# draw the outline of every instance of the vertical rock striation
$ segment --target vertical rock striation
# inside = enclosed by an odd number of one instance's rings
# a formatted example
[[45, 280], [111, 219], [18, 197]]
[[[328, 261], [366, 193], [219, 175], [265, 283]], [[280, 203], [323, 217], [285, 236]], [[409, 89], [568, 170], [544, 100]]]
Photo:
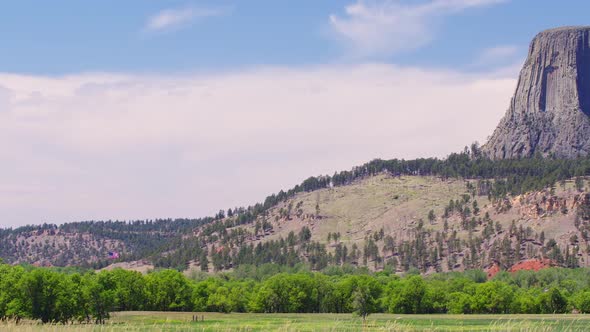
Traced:
[[482, 150], [493, 159], [528, 157], [538, 153], [565, 158], [590, 155], [590, 27], [562, 27], [541, 32], [533, 40], [529, 49], [528, 57], [520, 74], [516, 90], [506, 114]]

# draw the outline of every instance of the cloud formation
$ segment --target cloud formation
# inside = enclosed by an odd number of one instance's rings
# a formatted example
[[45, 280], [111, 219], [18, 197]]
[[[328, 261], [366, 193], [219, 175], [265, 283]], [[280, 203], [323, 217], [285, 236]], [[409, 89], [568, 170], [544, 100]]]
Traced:
[[434, 37], [436, 28], [441, 18], [459, 13], [468, 9], [493, 5], [508, 1], [506, 0], [431, 0], [425, 3], [413, 4], [405, 4], [401, 1], [391, 0], [356, 0], [358, 1], [345, 7], [343, 16], [332, 14], [329, 18], [331, 27], [336, 37], [348, 46], [355, 57], [363, 57], [382, 56], [415, 49], [429, 43]]
[[223, 8], [204, 8], [186, 7], [188, 8], [174, 9], [169, 9], [163, 10], [148, 19], [145, 29], [151, 31], [161, 31], [181, 26], [200, 18], [220, 16], [226, 14], [227, 9]]
[[0, 208], [0, 218], [4, 225], [96, 219], [123, 219], [169, 217], [193, 217], [211, 214], [223, 208], [252, 204], [272, 193], [290, 187], [311, 175], [330, 174], [378, 158], [411, 158], [423, 156], [443, 156], [477, 140], [481, 142], [490, 134], [507, 107], [516, 80], [491, 73], [476, 75], [444, 70], [430, 70], [381, 64], [294, 68], [266, 67], [223, 74], [174, 76], [154, 76], [123, 74], [84, 74], [60, 77], [46, 77], [0, 74]]

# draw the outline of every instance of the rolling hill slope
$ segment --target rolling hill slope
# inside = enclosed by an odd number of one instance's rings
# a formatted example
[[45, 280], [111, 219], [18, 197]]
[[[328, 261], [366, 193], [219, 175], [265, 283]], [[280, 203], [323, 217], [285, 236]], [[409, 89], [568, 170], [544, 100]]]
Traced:
[[[588, 265], [588, 223], [580, 217], [580, 209], [587, 204], [586, 193], [574, 188], [574, 181], [565, 181], [557, 187], [498, 200], [477, 194], [477, 180], [443, 179], [430, 176], [395, 176], [385, 173], [363, 179], [343, 187], [328, 188], [300, 194], [272, 208], [259, 224], [250, 224], [227, 228], [227, 236], [212, 237], [213, 256], [218, 256], [220, 249], [233, 251], [232, 234], [248, 234], [240, 246], [253, 246], [253, 252], [266, 244], [302, 250], [301, 256], [310, 261], [326, 261], [312, 266], [322, 268], [330, 264], [351, 264], [377, 270], [392, 268], [399, 272], [415, 267], [424, 272], [462, 270], [468, 268], [487, 268], [498, 263], [504, 270], [523, 260], [548, 258], [557, 265], [571, 266]], [[290, 237], [299, 238], [292, 246], [279, 244]], [[310, 236], [302, 243], [300, 238], [304, 229], [309, 229]], [[232, 266], [213, 262], [216, 270]], [[324, 249], [308, 251], [308, 247], [315, 244]], [[344, 259], [342, 251], [349, 253]]]
[[[435, 159], [376, 161], [331, 176], [311, 177], [291, 190], [270, 196], [262, 203], [247, 207], [222, 210], [214, 217], [195, 219], [124, 221], [97, 221], [35, 226], [0, 230], [0, 255], [6, 262], [53, 266], [83, 266], [99, 269], [114, 263], [143, 270], [152, 267], [172, 267], [181, 270], [223, 271], [246, 265], [277, 264], [283, 266], [306, 265], [317, 271], [330, 266], [364, 266], [374, 270], [387, 269], [400, 272], [416, 269], [424, 273], [496, 266], [505, 270], [526, 259], [539, 259], [554, 265], [574, 267], [588, 265], [588, 233], [590, 229], [590, 197], [585, 190], [587, 181], [583, 176], [590, 172], [590, 160], [523, 159], [494, 161], [481, 157], [475, 149], [440, 160]], [[110, 259], [107, 252], [119, 253], [119, 258]]]

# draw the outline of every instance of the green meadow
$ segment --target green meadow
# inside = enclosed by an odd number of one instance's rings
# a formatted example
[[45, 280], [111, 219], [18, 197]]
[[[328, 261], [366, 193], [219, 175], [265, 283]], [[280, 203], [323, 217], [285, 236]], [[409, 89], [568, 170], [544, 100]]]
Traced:
[[[111, 319], [104, 325], [95, 325], [75, 324], [71, 325], [49, 324], [42, 325], [25, 321], [17, 325], [13, 323], [0, 323], [0, 330], [5, 331], [571, 331], [590, 331], [590, 315], [412, 315], [376, 314], [369, 316], [365, 324], [359, 317], [349, 314], [241, 314], [166, 312], [119, 312], [113, 314]], [[199, 322], [192, 322], [194, 316], [198, 316]]]

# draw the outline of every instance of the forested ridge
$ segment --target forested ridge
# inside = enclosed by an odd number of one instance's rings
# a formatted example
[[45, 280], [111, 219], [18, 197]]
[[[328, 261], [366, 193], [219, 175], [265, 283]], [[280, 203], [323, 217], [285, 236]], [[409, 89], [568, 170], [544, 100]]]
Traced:
[[351, 267], [331, 268], [321, 273], [308, 271], [303, 265], [287, 271], [275, 265], [244, 266], [234, 272], [214, 276], [195, 274], [189, 278], [175, 270], [159, 270], [146, 274], [120, 269], [109, 271], [79, 273], [0, 264], [0, 319], [17, 321], [30, 319], [56, 323], [81, 322], [104, 322], [112, 311], [135, 311], [139, 310], [162, 311], [293, 313], [356, 313], [362, 316], [377, 312], [402, 313], [485, 313], [496, 314], [519, 313], [563, 313], [575, 311], [590, 314], [590, 270], [553, 268], [537, 272], [523, 271], [514, 274], [500, 273], [489, 281], [482, 270], [436, 274], [425, 277], [410, 273], [403, 277], [385, 271], [377, 273]]
[[[121, 253], [120, 260], [132, 260], [148, 258], [158, 254], [161, 248], [200, 227], [211, 222], [214, 218], [200, 218], [198, 219], [166, 219], [123, 221], [89, 221], [66, 223], [58, 226], [54, 224], [29, 225], [12, 229], [0, 229], [0, 256], [8, 262], [21, 261], [20, 257], [29, 255], [36, 261], [45, 261], [51, 265], [60, 266], [77, 265], [98, 268], [108, 265], [110, 261], [107, 257], [108, 251], [116, 251]], [[49, 242], [53, 237], [62, 235], [62, 241], [55, 241]]]
[[[424, 269], [434, 266], [433, 261], [439, 260], [443, 249], [450, 253], [467, 246], [478, 252], [478, 246], [452, 238], [454, 233], [444, 234], [444, 248], [423, 248], [418, 245], [425, 240], [435, 241], [437, 236], [425, 227], [415, 229], [414, 243], [397, 243], [379, 232], [368, 238], [362, 247], [346, 247], [338, 244], [337, 237], [343, 235], [335, 233], [327, 242], [335, 241], [333, 250], [327, 250], [326, 244], [310, 240], [312, 230], [304, 228], [279, 240], [253, 244], [248, 238], [263, 236], [273, 231], [273, 222], [268, 218], [269, 210], [301, 193], [350, 185], [361, 179], [385, 173], [395, 176], [434, 176], [443, 179], [459, 178], [470, 179], [468, 191], [473, 193], [472, 199], [451, 196], [445, 211], [445, 218], [454, 214], [461, 217], [461, 229], [481, 231], [480, 242], [487, 237], [502, 234], [505, 230], [484, 215], [478, 215], [477, 196], [484, 196], [500, 205], [505, 198], [537, 190], [546, 190], [567, 179], [580, 179], [590, 173], [590, 157], [568, 160], [537, 156], [533, 158], [508, 160], [491, 160], [484, 157], [476, 143], [461, 153], [452, 154], [444, 159], [431, 158], [410, 160], [375, 160], [348, 171], [337, 172], [331, 176], [310, 177], [295, 187], [269, 196], [263, 202], [250, 206], [221, 210], [215, 216], [196, 219], [171, 219], [124, 221], [91, 221], [67, 223], [58, 226], [49, 224], [0, 230], [0, 256], [8, 262], [34, 262], [57, 266], [78, 265], [100, 269], [113, 261], [107, 258], [108, 251], [120, 251], [119, 261], [148, 260], [156, 266], [186, 269], [190, 261], [198, 261], [203, 270], [221, 270], [247, 264], [277, 263], [290, 266], [304, 262], [318, 271], [329, 265], [356, 264], [383, 259], [377, 251], [400, 248], [407, 244], [405, 259], [396, 263], [406, 271], [412, 267]], [[573, 248], [561, 248], [555, 253], [555, 243], [542, 241], [547, 253], [554, 252], [553, 256], [561, 265], [575, 267]], [[537, 242], [543, 236], [517, 226], [509, 231], [512, 236], [519, 235], [519, 240], [528, 240], [532, 234]], [[517, 244], [505, 242], [506, 266], [520, 259], [512, 247]], [[582, 237], [586, 232], [586, 221], [590, 215], [582, 209], [579, 213], [581, 221], [577, 226]], [[61, 235], [63, 240], [50, 242], [43, 235]], [[254, 234], [237, 226], [255, 225]], [[293, 205], [293, 211], [283, 211], [287, 219], [291, 213], [298, 213], [298, 207]], [[483, 262], [472, 260], [471, 268], [481, 267]], [[431, 219], [429, 214], [424, 220]]]

